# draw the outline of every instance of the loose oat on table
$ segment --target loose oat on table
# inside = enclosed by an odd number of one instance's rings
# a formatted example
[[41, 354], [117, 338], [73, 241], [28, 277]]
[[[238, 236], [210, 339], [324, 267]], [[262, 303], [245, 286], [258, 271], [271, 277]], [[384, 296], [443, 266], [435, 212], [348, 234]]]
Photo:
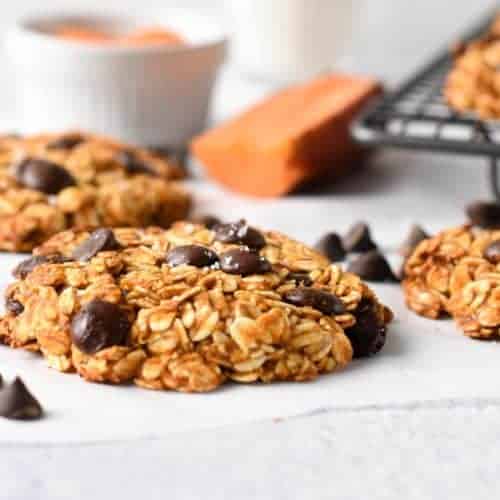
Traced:
[[346, 272], [315, 251], [277, 232], [256, 230], [243, 223], [215, 227], [213, 231], [196, 224], [181, 222], [168, 229], [114, 229], [111, 235], [102, 228], [99, 234], [71, 230], [58, 234], [35, 250], [33, 259], [17, 267], [14, 274], [19, 278], [6, 290], [7, 312], [0, 322], [0, 339], [8, 345], [41, 352], [50, 366], [64, 372], [76, 371], [88, 381], [119, 383], [131, 381], [144, 388], [208, 392], [228, 380], [243, 382], [287, 380], [296, 381], [308, 380], [343, 367], [355, 356], [372, 355], [382, 348], [391, 313], [358, 277]]
[[29, 251], [56, 233], [71, 228], [79, 230], [104, 226], [112, 227], [125, 226], [141, 227], [152, 225], [167, 227], [174, 221], [186, 217], [191, 199], [177, 181], [182, 177], [182, 171], [176, 164], [146, 150], [117, 143], [101, 137], [77, 132], [63, 134], [47, 134], [22, 138], [15, 136], [0, 136], [0, 250], [15, 251]]
[[500, 230], [481, 230], [468, 225], [446, 230], [431, 238], [422, 241], [408, 259], [405, 266], [405, 278], [403, 286], [407, 305], [417, 313], [427, 317], [434, 318], [449, 314], [454, 318], [467, 336], [489, 338], [498, 337], [500, 332], [500, 293], [498, 289], [500, 277], [500, 269], [497, 249], [500, 241]]

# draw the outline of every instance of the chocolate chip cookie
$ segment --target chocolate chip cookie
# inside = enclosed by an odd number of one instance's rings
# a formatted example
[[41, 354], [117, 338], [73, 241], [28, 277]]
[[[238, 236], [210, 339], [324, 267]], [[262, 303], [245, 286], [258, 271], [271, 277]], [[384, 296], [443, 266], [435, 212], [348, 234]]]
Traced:
[[259, 230], [240, 220], [233, 224], [219, 224], [212, 228], [186, 222], [175, 223], [170, 229], [101, 228], [91, 233], [71, 230], [56, 235], [35, 250], [33, 256], [13, 270], [17, 279], [6, 291], [6, 313], [0, 322], [0, 339], [8, 345], [41, 352], [50, 366], [64, 372], [76, 371], [88, 381], [122, 383], [131, 381], [144, 388], [202, 392], [211, 390], [228, 380], [239, 382], [304, 381], [341, 368], [354, 358], [376, 354], [383, 346], [391, 312], [357, 276], [346, 272], [319, 253], [277, 232]]
[[41, 135], [23, 138], [16, 136], [0, 136], [0, 250], [13, 251], [29, 251], [56, 233], [71, 228], [78, 230], [101, 227], [144, 227], [150, 225], [167, 227], [174, 221], [185, 217], [189, 211], [190, 197], [175, 180], [182, 178], [182, 170], [174, 163], [147, 150], [124, 145], [93, 135], [72, 132], [67, 134]]
[[444, 315], [451, 315], [467, 336], [482, 338], [500, 337], [500, 261], [499, 257], [500, 239], [500, 230], [481, 229], [467, 225], [446, 230], [431, 238], [423, 240], [406, 261], [403, 285], [407, 306], [419, 314], [431, 318], [437, 318]]

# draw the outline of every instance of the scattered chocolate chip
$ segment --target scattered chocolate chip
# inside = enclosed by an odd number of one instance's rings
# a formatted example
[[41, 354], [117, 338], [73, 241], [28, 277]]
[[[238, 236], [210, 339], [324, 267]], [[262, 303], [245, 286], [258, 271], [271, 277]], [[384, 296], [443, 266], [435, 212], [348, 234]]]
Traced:
[[74, 133], [76, 134], [67, 134], [55, 139], [47, 144], [47, 149], [52, 150], [70, 150], [80, 144], [84, 142], [84, 137], [80, 134]]
[[248, 248], [258, 250], [264, 247], [266, 243], [264, 236], [258, 231], [247, 224], [246, 220], [241, 220], [234, 223], [227, 223], [219, 224], [214, 227], [215, 235], [215, 240], [225, 243], [239, 244], [247, 246]]
[[15, 380], [0, 391], [0, 416], [10, 419], [29, 420], [41, 418], [43, 414], [42, 407], [35, 397], [31, 394], [21, 379], [17, 376]]
[[353, 354], [355, 358], [370, 356], [375, 354], [381, 350], [385, 343], [386, 337], [386, 328], [383, 322], [379, 320], [374, 309], [374, 304], [367, 299], [363, 299], [353, 313], [356, 319], [355, 325], [344, 330], [350, 341], [353, 348]]
[[220, 263], [222, 271], [232, 274], [239, 274], [244, 276], [254, 274], [263, 274], [271, 271], [272, 267], [269, 261], [255, 252], [245, 249], [232, 249], [220, 255]]
[[430, 237], [419, 225], [414, 224], [410, 229], [409, 233], [399, 249], [399, 253], [406, 258], [410, 256], [413, 252], [420, 242]]
[[25, 279], [29, 273], [30, 273], [38, 266], [47, 263], [63, 263], [71, 260], [59, 254], [52, 254], [54, 255], [41, 256], [34, 256], [25, 260], [21, 262], [16, 266], [12, 272], [13, 276], [18, 279]]
[[478, 201], [467, 206], [466, 212], [472, 224], [484, 228], [500, 228], [500, 203], [490, 202], [482, 202]]
[[83, 262], [88, 261], [102, 251], [120, 250], [121, 246], [115, 238], [113, 231], [107, 228], [100, 228], [91, 233], [89, 237], [73, 250], [72, 257], [76, 260]]
[[24, 308], [23, 304], [16, 300], [10, 297], [7, 297], [5, 301], [5, 306], [7, 310], [8, 311], [12, 313], [16, 316], [20, 314], [24, 311]]
[[43, 192], [47, 194], [57, 194], [63, 189], [70, 186], [74, 186], [76, 182], [72, 175], [63, 167], [55, 163], [46, 160], [34, 158], [28, 158], [18, 163], [14, 168], [14, 175], [17, 181], [25, 187]]
[[86, 304], [74, 317], [71, 323], [71, 338], [76, 347], [87, 354], [93, 354], [107, 347], [115, 345], [122, 345], [126, 340], [131, 326], [127, 316], [123, 310], [117, 305], [112, 303], [96, 299]]
[[291, 272], [287, 275], [286, 279], [289, 280], [294, 281], [298, 284], [302, 285], [306, 287], [311, 286], [313, 282], [312, 281], [308, 273], [304, 272]]
[[343, 246], [346, 252], [366, 252], [378, 248], [372, 239], [370, 230], [367, 224], [363, 222], [356, 222], [349, 230], [343, 239]]
[[217, 217], [213, 215], [207, 214], [208, 215], [203, 215], [191, 218], [191, 222], [202, 225], [209, 229], [213, 229], [217, 225], [221, 224], [221, 220]]
[[153, 167], [145, 163], [138, 158], [135, 153], [130, 151], [124, 150], [117, 153], [115, 158], [118, 163], [124, 167], [126, 171], [130, 174], [143, 174], [153, 176], [159, 176]]
[[399, 280], [395, 275], [385, 257], [378, 250], [372, 250], [359, 256], [349, 264], [348, 271], [357, 275], [363, 279], [368, 281], [379, 282], [398, 282]]
[[316, 243], [315, 248], [316, 250], [328, 258], [332, 262], [336, 262], [344, 260], [346, 253], [341, 239], [339, 235], [335, 233], [327, 233]]
[[181, 265], [189, 265], [201, 268], [211, 266], [215, 264], [219, 261], [218, 255], [210, 249], [199, 245], [185, 245], [176, 247], [169, 251], [166, 256], [166, 263], [173, 267]]
[[307, 306], [318, 310], [324, 314], [328, 315], [333, 314], [337, 315], [345, 313], [346, 309], [342, 301], [334, 294], [315, 288], [306, 288], [300, 287], [284, 292], [283, 297], [284, 301], [299, 307], [303, 307]]
[[496, 240], [489, 244], [484, 251], [484, 257], [490, 262], [494, 264], [499, 264], [500, 262], [500, 240]]

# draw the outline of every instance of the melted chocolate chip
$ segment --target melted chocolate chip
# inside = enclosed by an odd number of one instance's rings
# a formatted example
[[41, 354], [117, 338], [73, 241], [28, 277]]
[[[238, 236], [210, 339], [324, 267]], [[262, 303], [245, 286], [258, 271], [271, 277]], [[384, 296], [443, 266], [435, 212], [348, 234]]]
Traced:
[[385, 343], [386, 339], [386, 327], [384, 323], [378, 319], [377, 315], [374, 309], [375, 305], [367, 299], [363, 299], [354, 313], [356, 320], [355, 325], [345, 330], [345, 332], [350, 341], [353, 348], [353, 354], [355, 358], [370, 356], [375, 354], [381, 350]]
[[52, 150], [70, 150], [79, 145], [85, 141], [84, 137], [80, 134], [67, 134], [55, 139], [47, 144], [47, 149]]
[[68, 259], [59, 254], [52, 254], [54, 255], [41, 256], [34, 256], [23, 261], [16, 266], [12, 272], [13, 276], [18, 279], [25, 279], [29, 273], [31, 273], [37, 266], [48, 263], [62, 263], [66, 262], [71, 259]]
[[89, 237], [78, 246], [74, 250], [72, 255], [73, 259], [83, 262], [88, 261], [102, 251], [120, 250], [121, 246], [115, 238], [112, 230], [105, 228], [100, 228], [91, 233]]
[[199, 268], [212, 266], [219, 261], [217, 254], [210, 249], [199, 245], [185, 245], [176, 247], [169, 251], [166, 256], [166, 263], [173, 267], [181, 265], [191, 265]]
[[359, 256], [358, 258], [350, 263], [348, 267], [348, 271], [357, 275], [364, 280], [375, 282], [399, 282], [399, 280], [392, 270], [385, 257], [376, 250], [372, 250]]
[[336, 315], [345, 313], [345, 307], [341, 300], [336, 295], [319, 289], [299, 287], [288, 291], [283, 294], [283, 300], [288, 303], [292, 304], [299, 307], [311, 307], [318, 310], [324, 314], [329, 315], [334, 314]]
[[76, 182], [72, 175], [63, 167], [55, 163], [46, 160], [34, 158], [27, 158], [14, 167], [14, 174], [16, 181], [25, 187], [43, 192], [47, 194], [57, 194], [63, 189], [70, 186], [74, 186]]
[[23, 304], [16, 300], [10, 297], [7, 297], [5, 301], [5, 308], [10, 312], [16, 316], [20, 314], [24, 311], [24, 307]]
[[16, 377], [14, 381], [0, 391], [0, 416], [10, 419], [27, 420], [37, 419], [42, 417], [43, 413], [42, 407], [35, 397], [30, 392], [20, 378]]
[[142, 174], [152, 176], [156, 176], [158, 175], [154, 168], [140, 160], [135, 153], [130, 151], [124, 150], [117, 153], [116, 157], [116, 161], [125, 168], [126, 171], [130, 174]]
[[312, 281], [308, 273], [304, 272], [291, 272], [287, 275], [286, 280], [290, 280], [295, 281], [296, 284], [298, 284], [302, 285], [306, 287], [311, 286], [313, 282]]
[[131, 326], [126, 314], [118, 305], [100, 300], [93, 300], [85, 305], [74, 317], [71, 323], [71, 337], [73, 342], [79, 350], [88, 354], [93, 354], [107, 347], [115, 345], [123, 345], [128, 336]]
[[415, 224], [411, 227], [408, 235], [404, 241], [399, 249], [399, 252], [403, 257], [408, 258], [413, 252], [420, 242], [430, 237], [420, 226]]
[[484, 257], [490, 262], [494, 264], [499, 264], [500, 262], [500, 240], [496, 240], [489, 244], [484, 251]]
[[344, 260], [346, 253], [341, 239], [339, 235], [335, 233], [327, 233], [317, 242], [315, 246], [316, 250], [328, 258], [332, 262], [336, 262]]
[[220, 255], [220, 266], [223, 271], [232, 274], [239, 274], [244, 276], [254, 274], [263, 274], [271, 271], [272, 267], [269, 261], [255, 252], [245, 249], [232, 249]]
[[500, 203], [492, 202], [475, 202], [467, 206], [466, 211], [471, 223], [476, 226], [489, 229], [500, 228]]
[[366, 252], [377, 248], [376, 244], [372, 241], [371, 232], [367, 224], [363, 222], [358, 222], [351, 227], [343, 239], [343, 243], [344, 249], [348, 252]]
[[221, 224], [221, 220], [217, 217], [212, 215], [206, 214], [208, 215], [203, 215], [195, 217], [191, 219], [191, 222], [205, 226], [208, 229], [212, 229], [216, 226], [220, 224]]
[[266, 243], [264, 236], [258, 231], [247, 224], [245, 220], [241, 220], [234, 223], [217, 224], [214, 228], [216, 240], [225, 243], [246, 245], [248, 248], [258, 250], [264, 247]]

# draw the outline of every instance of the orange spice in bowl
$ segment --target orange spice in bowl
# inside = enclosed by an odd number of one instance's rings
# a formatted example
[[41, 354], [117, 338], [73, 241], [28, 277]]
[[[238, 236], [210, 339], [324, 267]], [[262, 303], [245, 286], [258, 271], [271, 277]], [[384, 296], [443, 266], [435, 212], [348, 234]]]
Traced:
[[89, 28], [68, 25], [59, 27], [53, 31], [54, 35], [60, 38], [71, 41], [92, 44], [101, 44], [123, 46], [167, 45], [178, 45], [186, 43], [185, 39], [176, 32], [160, 27], [148, 27], [138, 29], [129, 33], [116, 35]]

